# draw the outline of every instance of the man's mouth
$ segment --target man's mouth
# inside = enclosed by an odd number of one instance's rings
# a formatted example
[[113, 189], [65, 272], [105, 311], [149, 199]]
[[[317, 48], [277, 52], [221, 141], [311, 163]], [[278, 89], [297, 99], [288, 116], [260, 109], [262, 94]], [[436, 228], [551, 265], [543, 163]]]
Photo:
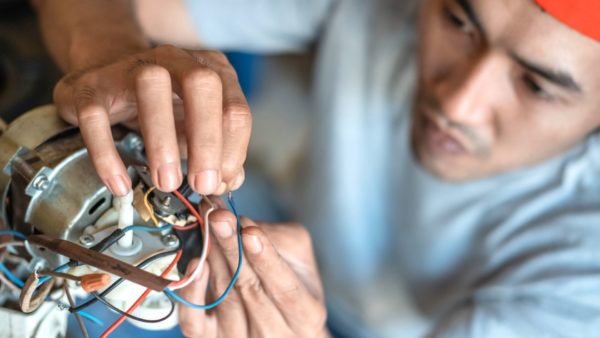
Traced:
[[469, 153], [468, 147], [466, 146], [467, 142], [457, 133], [447, 127], [444, 123], [443, 119], [427, 111], [423, 111], [424, 132], [425, 140], [427, 147], [437, 153], [441, 153], [453, 156], [458, 156], [465, 155]]

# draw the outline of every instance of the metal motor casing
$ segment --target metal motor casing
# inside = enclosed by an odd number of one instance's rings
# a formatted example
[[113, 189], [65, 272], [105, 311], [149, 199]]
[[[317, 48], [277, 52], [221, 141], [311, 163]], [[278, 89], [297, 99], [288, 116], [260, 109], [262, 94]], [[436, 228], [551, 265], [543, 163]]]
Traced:
[[[44, 106], [26, 113], [9, 125], [0, 138], [0, 192], [4, 202], [0, 204], [0, 218], [5, 225], [27, 234], [37, 232], [76, 242], [86, 226], [94, 224], [97, 219], [112, 206], [112, 195], [97, 175], [78, 130], [62, 121], [53, 106]], [[113, 135], [120, 155], [128, 168], [134, 165], [144, 163], [143, 142], [137, 134], [122, 127], [113, 127]], [[57, 264], [60, 257], [39, 254], [51, 262]], [[130, 169], [130, 174], [135, 184], [136, 174], [134, 170]]]

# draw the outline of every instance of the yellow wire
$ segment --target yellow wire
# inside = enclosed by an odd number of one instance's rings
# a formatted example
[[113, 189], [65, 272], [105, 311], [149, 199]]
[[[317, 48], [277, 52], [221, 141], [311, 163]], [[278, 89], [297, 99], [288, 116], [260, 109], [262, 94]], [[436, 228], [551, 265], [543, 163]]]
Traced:
[[155, 187], [152, 187], [145, 193], [144, 198], [144, 203], [146, 208], [149, 213], [152, 220], [155, 225], [155, 226], [159, 226], [160, 224], [154, 213], [153, 207], [150, 204], [148, 200], [150, 192], [151, 193], [154, 189], [155, 191]]

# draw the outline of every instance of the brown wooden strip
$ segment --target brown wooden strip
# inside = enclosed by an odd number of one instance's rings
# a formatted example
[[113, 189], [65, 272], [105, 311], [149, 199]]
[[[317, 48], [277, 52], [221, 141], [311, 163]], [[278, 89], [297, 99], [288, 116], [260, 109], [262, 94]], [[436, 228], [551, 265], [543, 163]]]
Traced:
[[93, 250], [87, 249], [66, 240], [56, 239], [46, 235], [32, 235], [27, 237], [30, 243], [38, 245], [76, 261], [92, 266], [125, 279], [156, 291], [163, 291], [171, 282], [171, 281], [124, 262], [118, 260], [112, 257]]

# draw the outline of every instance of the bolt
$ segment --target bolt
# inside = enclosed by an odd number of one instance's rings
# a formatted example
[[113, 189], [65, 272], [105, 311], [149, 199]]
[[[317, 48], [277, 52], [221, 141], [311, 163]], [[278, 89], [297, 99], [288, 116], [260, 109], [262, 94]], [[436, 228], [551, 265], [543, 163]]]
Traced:
[[161, 201], [162, 205], [166, 207], [169, 207], [171, 204], [171, 200], [172, 202], [171, 196], [165, 196]]
[[175, 235], [171, 234], [168, 234], [164, 236], [163, 235], [162, 240], [163, 244], [170, 247], [176, 246], [178, 243], [178, 239]]
[[129, 137], [129, 145], [132, 149], [140, 152], [143, 151], [144, 147], [144, 144], [140, 137], [133, 135]]
[[90, 234], [84, 234], [86, 235], [82, 235], [79, 239], [79, 241], [82, 245], [87, 246], [91, 245], [95, 240], [94, 236]]
[[49, 181], [46, 175], [40, 174], [34, 179], [33, 183], [33, 187], [38, 190], [43, 190], [47, 189], [49, 185]]

